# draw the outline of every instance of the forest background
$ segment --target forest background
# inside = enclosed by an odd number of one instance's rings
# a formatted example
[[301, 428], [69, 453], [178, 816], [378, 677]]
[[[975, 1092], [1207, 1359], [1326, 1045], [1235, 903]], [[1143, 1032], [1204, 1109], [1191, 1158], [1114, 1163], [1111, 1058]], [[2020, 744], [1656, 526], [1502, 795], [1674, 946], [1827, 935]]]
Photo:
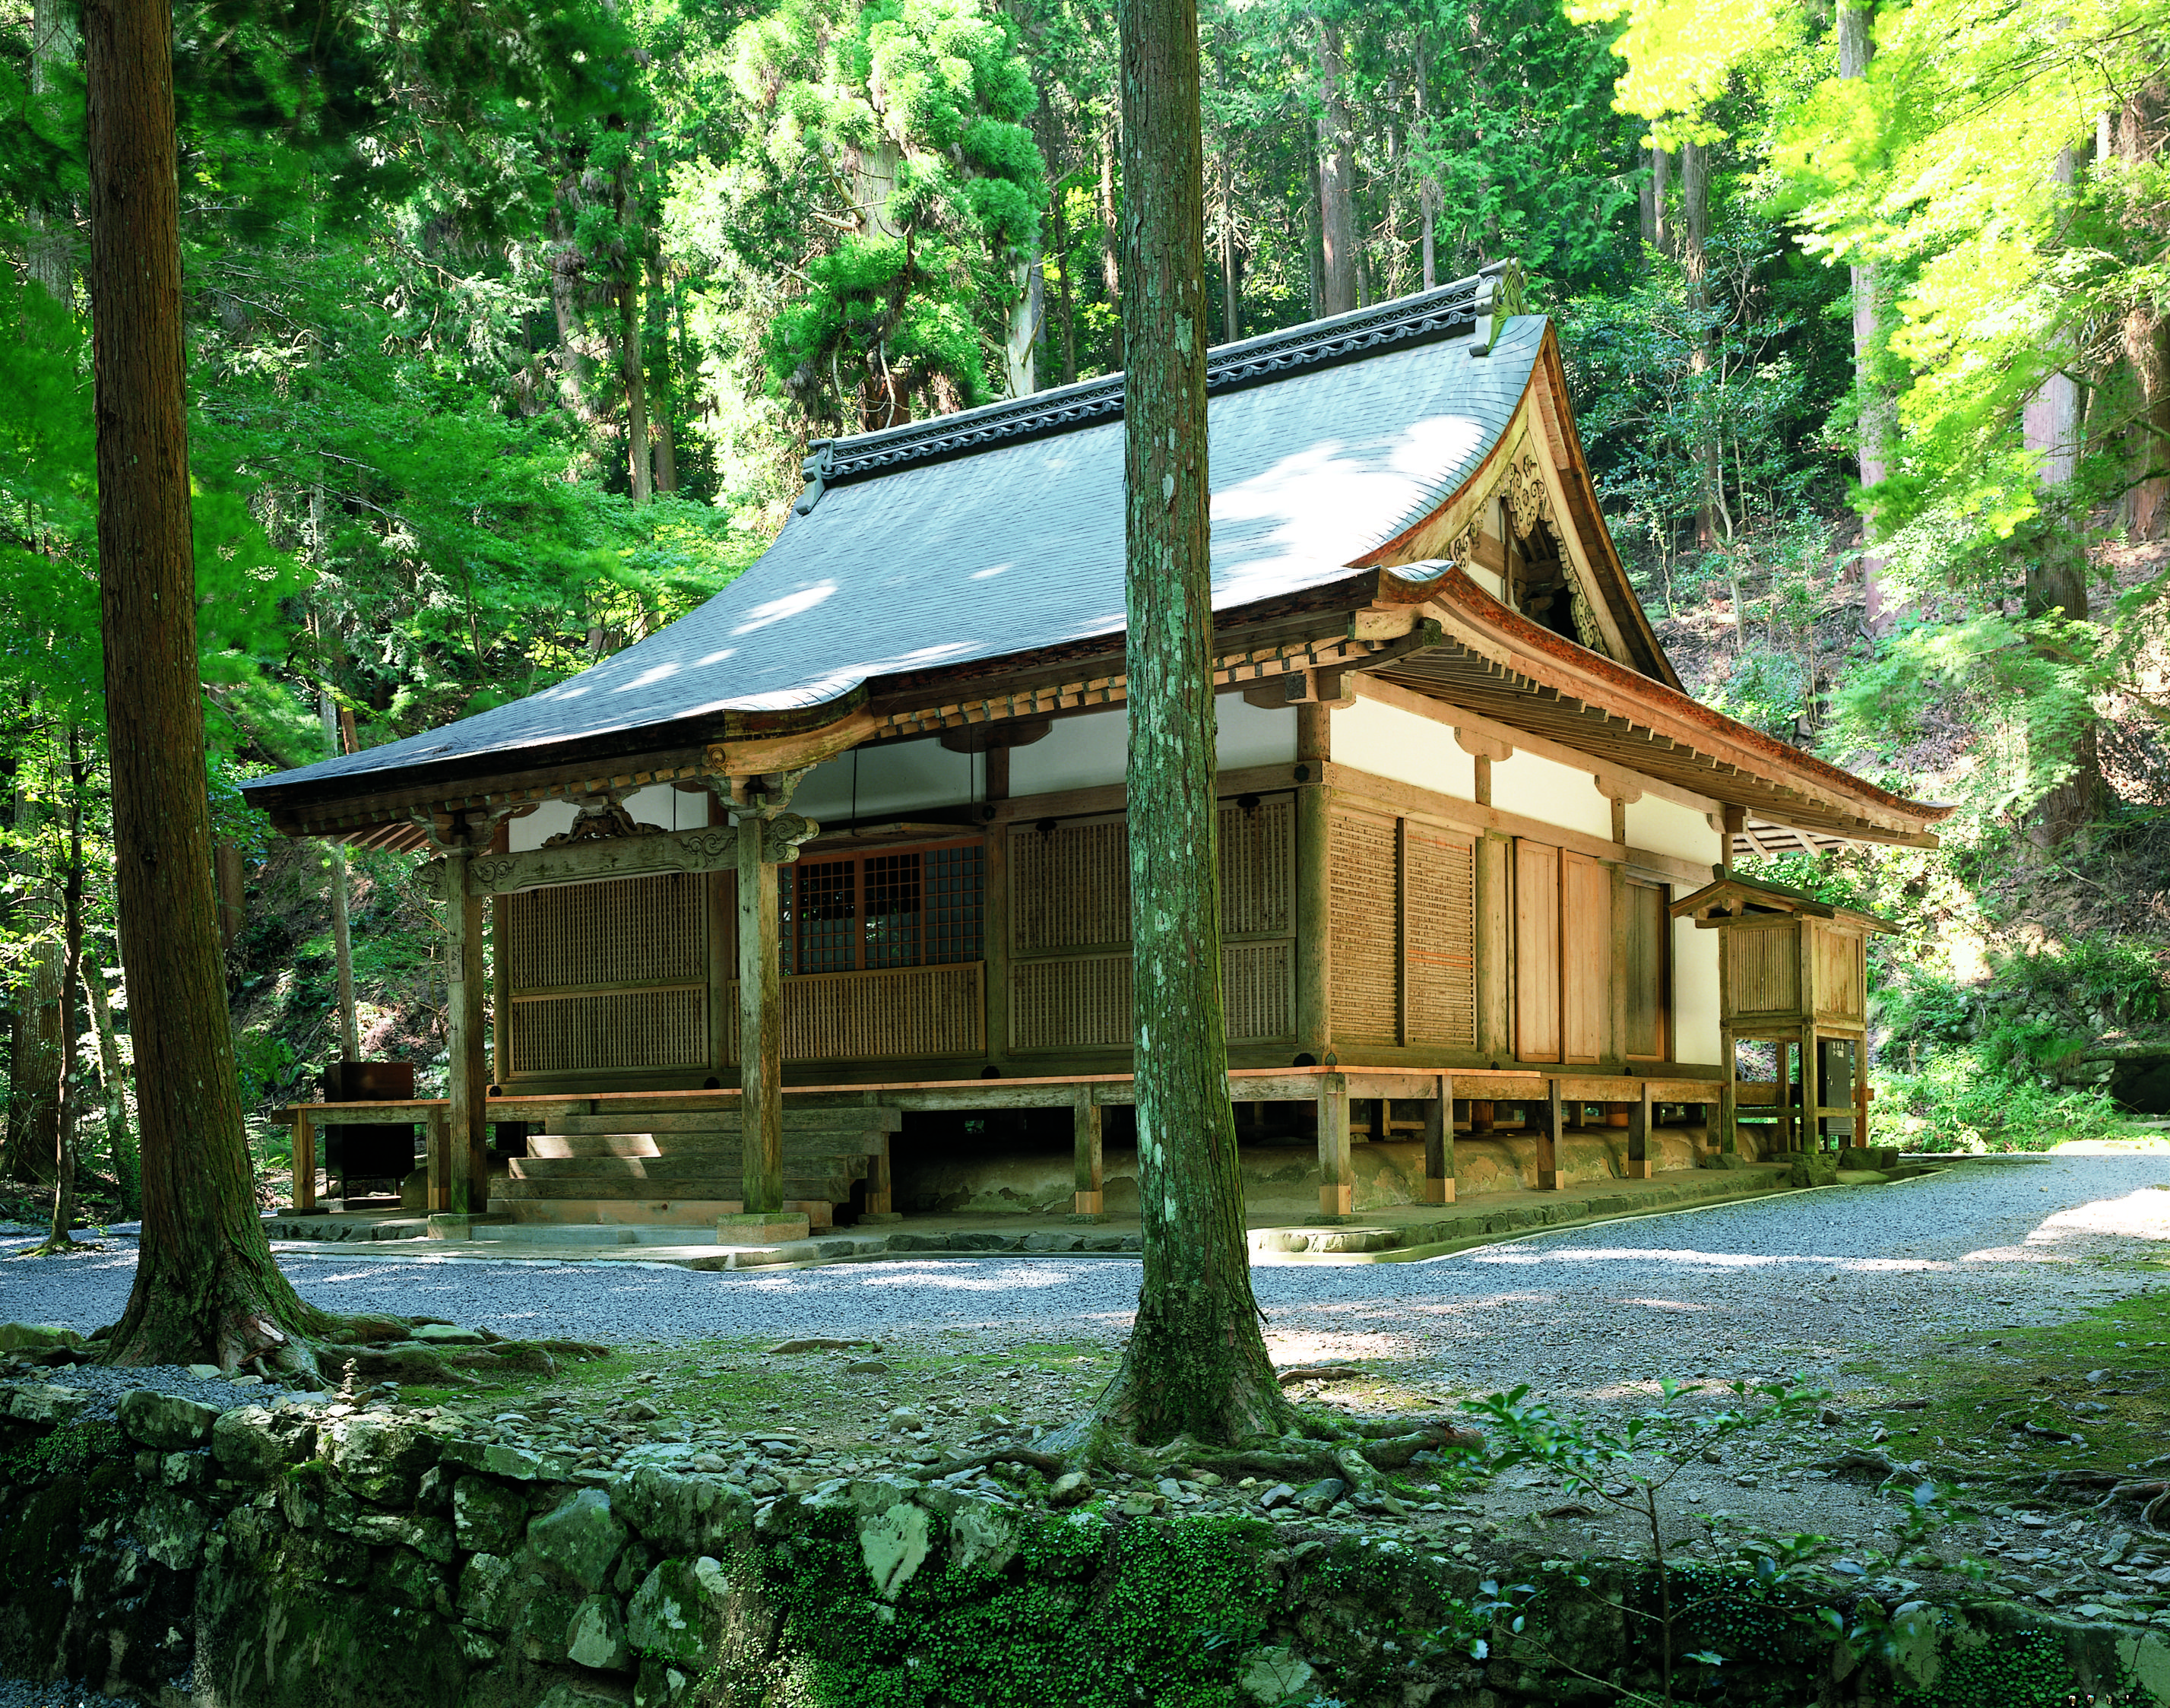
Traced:
[[[1897, 919], [1876, 967], [1879, 1110], [1916, 1148], [2041, 1145], [2170, 1109], [2170, 6], [2055, 0], [1984, 15], [1949, 0], [1857, 9], [1741, 0], [1208, 0], [1202, 8], [1210, 285], [1222, 337], [1249, 336], [1520, 260], [1533, 308], [1556, 316], [1591, 462], [1616, 538], [1685, 680], [1713, 706], [1909, 795], [1959, 802], [1940, 849], [1775, 863], [1771, 874]], [[247, 1105], [260, 1118], [343, 1053], [403, 1057], [442, 1078], [441, 940], [400, 858], [278, 840], [235, 793], [243, 777], [408, 735], [553, 683], [671, 621], [740, 571], [783, 524], [808, 442], [1064, 383], [1122, 366], [1114, 8], [1093, 0], [186, 0], [175, 9], [195, 521], [219, 890]], [[21, 1183], [51, 1175], [65, 1067], [95, 1207], [123, 1213], [134, 1198], [125, 972], [115, 949], [98, 630], [80, 52], [71, 0], [0, 1], [0, 748], [8, 798], [0, 926], [8, 1103], [0, 1171]], [[334, 895], [349, 898], [353, 999], [341, 999]], [[86, 972], [61, 988], [72, 933]]]

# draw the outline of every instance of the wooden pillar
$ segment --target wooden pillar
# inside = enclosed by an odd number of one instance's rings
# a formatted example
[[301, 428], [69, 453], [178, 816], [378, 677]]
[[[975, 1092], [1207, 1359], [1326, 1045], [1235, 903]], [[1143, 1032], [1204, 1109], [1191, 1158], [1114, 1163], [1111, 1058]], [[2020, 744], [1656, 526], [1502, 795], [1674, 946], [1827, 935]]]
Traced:
[[1730, 877], [1732, 873], [1734, 836], [1745, 829], [1745, 808], [1730, 805], [1721, 807], [1721, 875]]
[[[988, 827], [983, 854], [983, 898], [984, 1021], [986, 1053], [991, 1063], [1002, 1068], [1008, 1063], [1011, 982], [1010, 964], [1012, 904], [1009, 858], [1010, 825], [1003, 820]], [[992, 762], [998, 755], [1004, 760], [1002, 782], [1006, 791], [1008, 748], [991, 749], [988, 784], [991, 800], [995, 780]]]
[[1730, 1027], [1721, 1027], [1721, 1050], [1724, 1072], [1720, 1084], [1716, 1128], [1711, 1138], [1718, 1152], [1729, 1154], [1734, 1150], [1737, 1106], [1737, 1041]]
[[[507, 913], [511, 898], [494, 896], [488, 905], [488, 924], [491, 947], [490, 1052], [490, 1079], [501, 1088], [510, 1081], [511, 1070], [510, 1038], [511, 1025]], [[510, 854], [510, 821], [500, 821], [494, 827], [489, 847], [492, 854]]]
[[1653, 1100], [1648, 1081], [1640, 1085], [1638, 1099], [1628, 1106], [1628, 1136], [1626, 1174], [1629, 1179], [1651, 1179], [1655, 1172], [1652, 1153]]
[[1563, 1109], [1558, 1078], [1547, 1077], [1546, 1098], [1526, 1106], [1534, 1120], [1537, 1141], [1537, 1189], [1542, 1191], [1562, 1191], [1563, 1183], [1558, 1165], [1558, 1146], [1563, 1123]]
[[1852, 1100], [1856, 1111], [1854, 1143], [1865, 1148], [1870, 1144], [1869, 1121], [1868, 1041], [1865, 1028], [1863, 1035], [1852, 1043]]
[[1451, 1074], [1439, 1074], [1435, 1095], [1426, 1104], [1424, 1134], [1425, 1165], [1424, 1202], [1450, 1204], [1456, 1201], [1456, 1189], [1452, 1083]]
[[1330, 1022], [1332, 857], [1331, 795], [1323, 781], [1323, 768], [1329, 756], [1330, 711], [1313, 701], [1297, 706], [1297, 769], [1306, 779], [1296, 791], [1296, 1024], [1298, 1052], [1322, 1062], [1332, 1044]]
[[1073, 1106], [1073, 1216], [1104, 1220], [1103, 1141], [1104, 1111], [1094, 1100], [1089, 1086], [1077, 1087]]
[[[1608, 866], [1610, 918], [1608, 938], [1608, 980], [1602, 1056], [1606, 1064], [1622, 1071], [1625, 1068], [1628, 1034], [1628, 1004], [1630, 921], [1626, 867], [1614, 863]], [[1617, 815], [1624, 815], [1625, 806], [1617, 800], [1612, 803]]]
[[292, 1111], [292, 1154], [293, 1182], [292, 1208], [297, 1214], [313, 1212], [316, 1207], [316, 1128], [313, 1118], [305, 1107], [297, 1106]]
[[446, 924], [448, 931], [448, 1065], [449, 1212], [456, 1215], [479, 1215], [488, 1213], [487, 1121], [484, 996], [486, 988], [482, 902], [472, 893], [468, 878], [473, 849], [464, 841], [449, 850], [445, 861]]
[[1346, 1078], [1337, 1073], [1321, 1076], [1317, 1096], [1318, 1154], [1320, 1172], [1319, 1201], [1321, 1215], [1331, 1218], [1344, 1217], [1353, 1213], [1353, 1181], [1350, 1150], [1350, 1099]]
[[432, 1107], [425, 1116], [426, 1192], [427, 1207], [431, 1215], [448, 1213], [452, 1207], [453, 1170], [449, 1138], [450, 1127], [447, 1111], [444, 1107]]
[[[731, 1070], [732, 982], [735, 975], [735, 929], [736, 875], [730, 871], [714, 871], [700, 880], [706, 886], [707, 963], [706, 966], [708, 1074], [718, 1088], [727, 1083]], [[712, 827], [724, 827], [730, 822], [726, 803], [713, 790], [708, 794], [708, 824]]]
[[778, 1216], [783, 1213], [781, 1041], [781, 997], [778, 891], [775, 870], [762, 860], [767, 819], [749, 811], [738, 820], [737, 948], [740, 993], [740, 1077], [741, 1088], [742, 1207], [746, 1215]]
[[1472, 1100], [1469, 1106], [1472, 1134], [1489, 1134], [1495, 1129], [1497, 1105], [1492, 1100]]
[[1476, 846], [1477, 1046], [1479, 1053], [1495, 1067], [1503, 1066], [1514, 1052], [1510, 1018], [1512, 986], [1512, 931], [1511, 839], [1500, 833], [1486, 833]]

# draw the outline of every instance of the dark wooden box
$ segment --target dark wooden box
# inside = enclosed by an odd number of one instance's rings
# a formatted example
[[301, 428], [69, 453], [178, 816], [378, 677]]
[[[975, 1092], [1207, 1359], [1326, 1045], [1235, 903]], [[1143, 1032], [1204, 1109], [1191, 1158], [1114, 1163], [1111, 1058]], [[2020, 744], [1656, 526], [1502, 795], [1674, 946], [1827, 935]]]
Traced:
[[[416, 1123], [378, 1122], [343, 1125], [334, 1121], [320, 1122], [322, 1151], [327, 1172], [339, 1175], [342, 1182], [368, 1180], [399, 1181], [415, 1167]], [[396, 1100], [414, 1097], [414, 1068], [411, 1063], [337, 1061], [328, 1065], [323, 1076], [325, 1102]]]

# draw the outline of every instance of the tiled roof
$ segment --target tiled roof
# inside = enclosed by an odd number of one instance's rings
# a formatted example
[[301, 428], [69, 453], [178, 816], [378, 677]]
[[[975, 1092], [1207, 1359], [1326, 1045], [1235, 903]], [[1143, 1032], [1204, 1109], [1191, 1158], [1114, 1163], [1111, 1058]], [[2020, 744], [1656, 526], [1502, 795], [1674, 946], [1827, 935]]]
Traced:
[[[509, 771], [580, 758], [596, 743], [655, 732], [659, 745], [703, 740], [703, 722], [730, 713], [813, 709], [885, 678], [1120, 634], [1125, 624], [1120, 392], [1118, 377], [816, 447], [822, 475], [767, 553], [734, 582], [683, 619], [555, 687], [397, 742], [257, 780], [247, 791], [362, 792], [398, 785], [398, 773], [490, 762]], [[1547, 326], [1540, 316], [1494, 316], [1497, 277], [1483, 276], [1214, 351], [1209, 413], [1213, 607], [1227, 611], [1345, 579], [1351, 565], [1427, 515], [1477, 468], [1511, 420], [1537, 361]]]

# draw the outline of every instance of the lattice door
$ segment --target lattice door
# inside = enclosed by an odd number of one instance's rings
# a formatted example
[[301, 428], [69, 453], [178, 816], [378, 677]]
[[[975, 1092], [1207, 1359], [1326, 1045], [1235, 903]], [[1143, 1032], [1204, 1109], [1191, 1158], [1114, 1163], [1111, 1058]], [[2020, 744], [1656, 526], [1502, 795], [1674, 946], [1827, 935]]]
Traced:
[[704, 1066], [708, 1058], [706, 879], [694, 875], [665, 875], [541, 889], [504, 897], [501, 910], [508, 992], [510, 1072], [515, 1078], [574, 1071], [602, 1073]]

